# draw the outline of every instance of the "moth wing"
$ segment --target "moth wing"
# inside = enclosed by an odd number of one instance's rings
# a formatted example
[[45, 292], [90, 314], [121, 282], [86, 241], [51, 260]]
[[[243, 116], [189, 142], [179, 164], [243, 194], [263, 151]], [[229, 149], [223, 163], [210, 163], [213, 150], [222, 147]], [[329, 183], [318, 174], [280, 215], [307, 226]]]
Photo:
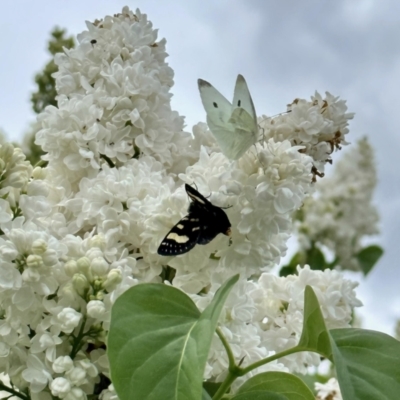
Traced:
[[190, 214], [183, 218], [170, 230], [161, 243], [157, 251], [159, 255], [168, 256], [178, 255], [183, 254], [191, 250], [196, 244], [200, 234], [201, 230], [198, 221], [195, 225], [192, 220]]
[[195, 189], [191, 186], [187, 184], [185, 184], [185, 189], [187, 193], [191, 200], [195, 203], [199, 203], [199, 205], [201, 205], [205, 207], [207, 207], [211, 206], [211, 203], [201, 194]]
[[210, 203], [210, 207], [207, 212], [202, 217], [202, 229], [199, 237], [197, 243], [203, 245], [208, 243], [214, 239], [219, 233], [229, 236], [231, 235], [231, 224], [225, 212], [222, 208], [215, 206]]

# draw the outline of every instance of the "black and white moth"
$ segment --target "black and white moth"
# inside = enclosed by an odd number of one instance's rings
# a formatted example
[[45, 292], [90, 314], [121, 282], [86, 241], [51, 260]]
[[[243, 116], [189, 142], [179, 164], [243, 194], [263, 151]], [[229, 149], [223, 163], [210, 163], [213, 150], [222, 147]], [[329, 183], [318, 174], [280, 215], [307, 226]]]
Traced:
[[210, 242], [220, 233], [230, 236], [231, 232], [231, 224], [225, 212], [219, 207], [215, 206], [196, 190], [188, 184], [185, 184], [185, 189], [191, 200], [188, 210], [188, 214], [183, 218], [170, 230], [161, 243], [158, 249], [158, 254], [167, 256], [183, 254], [191, 250], [197, 244], [204, 245]]

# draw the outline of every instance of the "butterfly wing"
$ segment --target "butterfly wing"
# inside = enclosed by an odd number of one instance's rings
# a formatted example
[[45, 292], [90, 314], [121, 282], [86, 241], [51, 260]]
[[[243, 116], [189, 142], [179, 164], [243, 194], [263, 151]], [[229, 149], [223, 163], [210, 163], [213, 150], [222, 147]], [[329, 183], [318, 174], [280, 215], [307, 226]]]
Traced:
[[235, 137], [238, 138], [233, 145], [232, 155], [234, 155], [233, 159], [239, 159], [248, 149], [252, 145], [258, 140], [258, 126], [256, 112], [246, 81], [242, 75], [238, 75], [235, 87], [232, 106], [233, 110], [229, 122], [235, 126]]
[[199, 78], [198, 83], [199, 89], [202, 102], [207, 115], [207, 123], [209, 128], [213, 134], [222, 152], [227, 158], [232, 159], [234, 154], [231, 150], [234, 150], [235, 134], [235, 126], [229, 122], [232, 112], [232, 104], [218, 91], [209, 83]]
[[252, 124], [257, 126], [257, 118], [255, 109], [253, 101], [251, 96], [246, 82], [243, 76], [239, 74], [237, 78], [235, 87], [234, 92], [234, 96], [232, 106], [232, 114], [235, 109], [240, 108], [244, 109], [252, 119]]
[[[236, 82], [233, 105], [219, 92], [209, 83], [200, 79], [198, 81], [199, 89], [203, 105], [207, 114], [207, 123], [211, 131], [215, 137], [220, 147], [222, 152], [227, 158], [235, 160], [245, 153], [250, 146], [257, 141], [258, 128], [254, 106], [246, 82], [243, 77], [239, 75]], [[243, 106], [236, 106], [243, 103]]]
[[[170, 230], [161, 243], [158, 249], [158, 254], [165, 256], [172, 256], [176, 255], [183, 254], [191, 250], [196, 244], [201, 231], [201, 227], [199, 225], [199, 218], [194, 218], [189, 214], [183, 218]], [[197, 222], [194, 222], [193, 219], [197, 219]]]

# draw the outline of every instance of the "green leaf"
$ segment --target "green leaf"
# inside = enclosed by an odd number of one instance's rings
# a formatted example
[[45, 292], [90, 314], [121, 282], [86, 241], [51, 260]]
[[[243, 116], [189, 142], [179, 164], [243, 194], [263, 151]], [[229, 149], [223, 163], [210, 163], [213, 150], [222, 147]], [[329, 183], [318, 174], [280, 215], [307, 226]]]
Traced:
[[289, 275], [297, 275], [296, 268], [289, 265], [287, 265], [282, 267], [281, 268], [279, 272], [279, 276], [281, 277], [285, 277]]
[[375, 331], [350, 328], [331, 330], [333, 354], [333, 361], [335, 365], [338, 379], [342, 394], [343, 400], [398, 400], [400, 397], [400, 342], [388, 335]]
[[[292, 400], [315, 400], [314, 395], [302, 380], [294, 375], [282, 372], [266, 372], [257, 375], [251, 378], [242, 385], [238, 390], [237, 395], [242, 394], [250, 394], [254, 392], [272, 392], [284, 396], [285, 399]], [[236, 400], [238, 396], [234, 396], [231, 400]], [[248, 397], [249, 399], [254, 397]]]
[[305, 257], [304, 253], [300, 252], [297, 252], [291, 259], [287, 265], [283, 266], [280, 270], [279, 274], [280, 276], [297, 275], [297, 272], [296, 267], [299, 265], [304, 265], [304, 261]]
[[306, 264], [310, 265], [311, 270], [324, 270], [327, 266], [323, 252], [317, 247], [314, 245], [312, 248], [307, 251], [307, 255]]
[[285, 396], [277, 393], [266, 391], [254, 391], [252, 392], [240, 394], [230, 399], [232, 400], [287, 400], [289, 399]]
[[304, 382], [310, 390], [314, 392], [315, 388], [315, 383], [317, 382], [321, 383], [325, 383], [329, 380], [330, 376], [318, 374], [309, 374], [303, 375], [305, 374], [296, 373], [295, 375]]
[[212, 400], [212, 398], [207, 391], [203, 388], [202, 395], [202, 399], [200, 400]]
[[373, 267], [377, 262], [383, 254], [383, 250], [380, 246], [374, 245], [370, 245], [372, 246], [366, 247], [359, 252], [356, 256], [358, 261], [365, 276], [370, 272]]
[[204, 381], [203, 383], [203, 387], [211, 397], [216, 393], [221, 385], [221, 382], [212, 382]]
[[162, 284], [140, 284], [131, 288], [119, 297], [112, 308], [111, 325], [108, 340], [108, 355], [110, 363], [111, 377], [118, 396], [122, 400], [134, 399], [149, 400], [163, 399], [180, 400], [192, 400], [201, 399], [204, 394], [202, 387], [203, 373], [209, 350], [221, 310], [230, 290], [238, 280], [238, 276], [234, 276], [217, 291], [211, 303], [201, 314], [188, 296], [176, 288]]
[[314, 351], [328, 358], [331, 356], [332, 352], [329, 333], [326, 327], [322, 314], [318, 300], [311, 286], [307, 285], [305, 289], [304, 298], [304, 318], [302, 335], [300, 339], [299, 343], [296, 347], [301, 348], [305, 351]]

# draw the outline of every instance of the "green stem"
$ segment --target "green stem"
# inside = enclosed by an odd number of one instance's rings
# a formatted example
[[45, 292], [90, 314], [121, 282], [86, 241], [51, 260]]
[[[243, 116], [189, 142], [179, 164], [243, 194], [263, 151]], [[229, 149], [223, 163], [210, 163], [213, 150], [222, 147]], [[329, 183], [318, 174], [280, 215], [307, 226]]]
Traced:
[[272, 356], [251, 364], [245, 368], [241, 369], [239, 377], [240, 376], [242, 376], [257, 368], [273, 361], [291, 354], [298, 353], [296, 352], [311, 351], [308, 349], [297, 346], [292, 348], [291, 348], [278, 353]]
[[216, 328], [216, 332], [220, 339], [227, 353], [229, 362], [228, 375], [222, 383], [218, 390], [214, 395], [213, 400], [217, 400], [222, 399], [225, 394], [229, 388], [236, 378], [240, 376], [241, 370], [236, 364], [234, 356], [228, 342], [222, 332], [220, 328]]
[[109, 157], [104, 154], [100, 154], [100, 158], [103, 158], [108, 164], [112, 169], [113, 167], [114, 169], [115, 165]]
[[231, 385], [235, 380], [239, 376], [240, 368], [236, 367], [232, 369], [230, 368], [229, 368], [227, 377], [225, 379], [217, 391], [212, 398], [212, 400], [217, 400], [222, 399], [225, 394]]
[[[229, 346], [226, 341], [225, 337], [217, 329], [217, 333], [221, 340], [228, 354], [229, 362], [229, 370], [227, 376], [212, 399], [217, 400], [222, 399], [224, 395], [236, 378], [243, 376], [255, 369], [273, 361], [294, 353], [306, 351], [310, 351], [309, 349], [297, 346], [278, 353], [272, 356], [251, 364], [245, 368], [241, 368], [235, 365], [233, 355]], [[233, 359], [233, 368], [231, 363]]]
[[87, 333], [83, 333], [85, 324], [86, 322], [86, 318], [84, 318], [81, 325], [78, 335], [74, 339], [73, 347], [72, 348], [70, 354], [70, 358], [73, 359], [75, 359], [74, 358], [82, 346], [83, 345], [82, 340], [86, 334]]
[[48, 163], [47, 161], [41, 159], [41, 160], [38, 161], [33, 167], [33, 168], [40, 167], [41, 167]]
[[30, 396], [24, 394], [20, 392], [16, 391], [13, 389], [5, 385], [1, 382], [0, 383], [0, 389], [8, 392], [15, 396], [20, 398], [24, 400], [30, 400]]
[[22, 210], [18, 207], [14, 210], [13, 214], [14, 213], [13, 219], [14, 219], [20, 216], [21, 214], [22, 216]]
[[229, 362], [229, 369], [232, 369], [236, 367], [236, 365], [233, 353], [230, 347], [228, 342], [222, 332], [220, 328], [218, 328], [217, 327], [216, 332], [220, 339], [227, 353]]

